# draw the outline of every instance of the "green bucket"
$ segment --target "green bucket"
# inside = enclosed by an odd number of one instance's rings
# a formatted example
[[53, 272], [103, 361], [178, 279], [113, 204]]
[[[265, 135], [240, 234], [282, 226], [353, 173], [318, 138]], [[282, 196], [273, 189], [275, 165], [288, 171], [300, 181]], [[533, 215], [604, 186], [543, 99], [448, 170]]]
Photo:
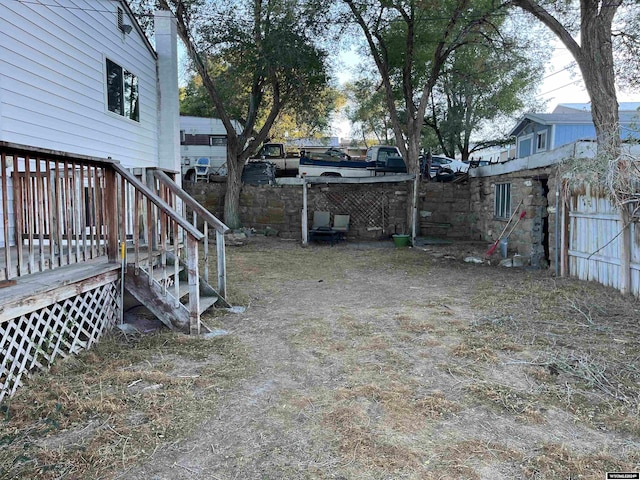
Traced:
[[402, 234], [395, 234], [393, 235], [392, 236], [393, 240], [396, 247], [405, 247], [409, 245], [410, 243], [410, 235]]

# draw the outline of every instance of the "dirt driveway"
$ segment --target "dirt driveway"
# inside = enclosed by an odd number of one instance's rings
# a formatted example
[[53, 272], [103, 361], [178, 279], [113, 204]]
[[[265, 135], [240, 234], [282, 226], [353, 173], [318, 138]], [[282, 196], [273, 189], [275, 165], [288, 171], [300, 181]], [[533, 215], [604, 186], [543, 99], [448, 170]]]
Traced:
[[[545, 272], [463, 263], [464, 256], [486, 250], [486, 244], [396, 249], [390, 243], [301, 247], [294, 242], [254, 237], [244, 246], [227, 249], [232, 302], [249, 307], [241, 314], [213, 313], [207, 322], [230, 333], [214, 339], [183, 339], [171, 334], [154, 335], [154, 339], [117, 338], [68, 365], [41, 376], [22, 391], [5, 413], [14, 453], [21, 449], [23, 458], [9, 466], [5, 457], [0, 478], [244, 479], [605, 479], [605, 472], [640, 472], [639, 362], [640, 304], [605, 287], [567, 279], [556, 279]], [[38, 387], [69, 382], [65, 397], [59, 387], [39, 398]], [[68, 414], [55, 416], [31, 405], [35, 396], [46, 411], [57, 409]], [[68, 393], [82, 383], [95, 385], [76, 395]], [[43, 429], [43, 418], [56, 418], [55, 428]], [[78, 406], [92, 398], [91, 408]]]

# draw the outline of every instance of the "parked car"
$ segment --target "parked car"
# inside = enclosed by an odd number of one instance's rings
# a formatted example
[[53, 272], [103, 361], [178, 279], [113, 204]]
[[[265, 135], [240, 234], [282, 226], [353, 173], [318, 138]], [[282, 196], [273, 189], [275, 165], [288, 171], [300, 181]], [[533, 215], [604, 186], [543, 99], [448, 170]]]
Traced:
[[344, 152], [334, 147], [331, 147], [325, 151], [325, 154], [332, 157], [338, 157], [342, 160], [347, 160], [347, 161], [351, 160], [351, 156], [350, 156]]
[[[433, 155], [429, 172], [429, 176], [432, 180], [438, 176], [449, 175], [459, 173], [467, 173], [469, 169], [469, 164], [464, 162], [439, 155]], [[424, 163], [426, 160], [425, 156], [421, 156], [420, 159], [421, 165], [424, 171]]]

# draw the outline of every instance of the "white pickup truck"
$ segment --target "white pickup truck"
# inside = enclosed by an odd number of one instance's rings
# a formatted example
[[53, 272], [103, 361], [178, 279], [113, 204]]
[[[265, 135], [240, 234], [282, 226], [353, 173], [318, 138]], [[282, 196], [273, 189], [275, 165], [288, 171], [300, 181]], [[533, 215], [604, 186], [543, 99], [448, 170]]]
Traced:
[[323, 154], [302, 155], [300, 159], [299, 176], [361, 177], [367, 177], [386, 174], [404, 174], [408, 171], [398, 148], [394, 146], [378, 145], [368, 148], [365, 160], [353, 160], [346, 156]]

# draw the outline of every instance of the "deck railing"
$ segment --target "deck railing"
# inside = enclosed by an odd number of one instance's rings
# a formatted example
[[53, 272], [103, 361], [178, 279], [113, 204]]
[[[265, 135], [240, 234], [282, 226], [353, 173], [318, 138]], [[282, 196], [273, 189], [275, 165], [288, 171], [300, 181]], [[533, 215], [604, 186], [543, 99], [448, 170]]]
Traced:
[[[204, 243], [204, 276], [208, 282], [209, 271], [208, 256], [209, 229], [215, 230], [218, 250], [217, 274], [219, 295], [226, 296], [226, 272], [224, 250], [224, 232], [229, 229], [177, 186], [166, 173], [155, 170], [134, 169], [132, 173], [113, 160], [74, 156], [58, 152], [31, 149], [14, 144], [0, 143], [1, 202], [0, 207], [0, 281], [10, 281], [15, 278], [107, 256], [109, 262], [121, 262], [126, 254], [128, 264], [148, 271], [150, 282], [160, 268], [162, 278], [166, 280], [169, 268], [175, 268], [176, 278], [180, 262], [187, 265], [190, 293], [189, 298], [190, 326], [191, 332], [199, 331], [199, 268], [198, 247], [200, 242]], [[190, 222], [182, 213], [186, 204], [201, 220]], [[176, 298], [180, 298], [175, 281]], [[169, 281], [162, 284], [168, 289]]]

